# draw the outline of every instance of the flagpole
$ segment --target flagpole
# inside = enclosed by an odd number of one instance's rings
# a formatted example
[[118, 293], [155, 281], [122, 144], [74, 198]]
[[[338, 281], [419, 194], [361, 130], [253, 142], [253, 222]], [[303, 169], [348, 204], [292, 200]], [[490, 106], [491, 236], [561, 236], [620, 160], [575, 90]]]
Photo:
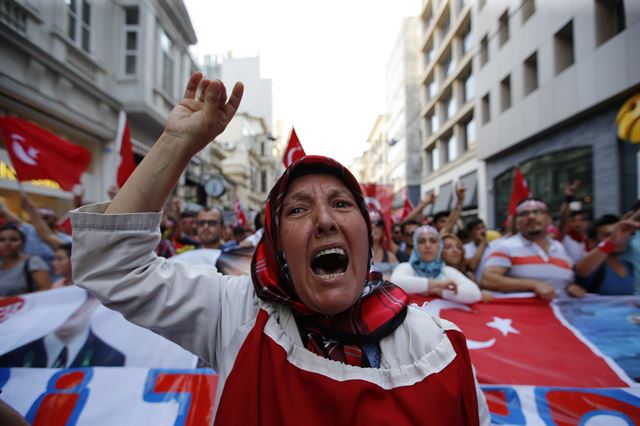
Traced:
[[113, 158], [113, 182], [116, 187], [117, 185], [117, 172], [119, 164], [118, 159], [119, 161], [120, 155], [120, 151], [122, 144], [122, 139], [124, 135], [124, 128], [126, 121], [126, 114], [124, 110], [120, 110], [119, 115], [116, 136], [114, 143]]

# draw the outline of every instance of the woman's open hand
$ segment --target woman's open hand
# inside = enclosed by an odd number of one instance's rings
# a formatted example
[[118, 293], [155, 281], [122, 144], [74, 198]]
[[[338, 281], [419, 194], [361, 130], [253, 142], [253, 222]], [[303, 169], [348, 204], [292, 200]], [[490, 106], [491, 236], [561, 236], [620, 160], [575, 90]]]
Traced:
[[[211, 81], [203, 78], [203, 73], [197, 72], [192, 75], [187, 85], [183, 99], [172, 109], [165, 126], [165, 133], [183, 143], [187, 144], [186, 148], [191, 156], [195, 155], [217, 136], [223, 132], [235, 114], [242, 98], [244, 88], [241, 82], [236, 83], [229, 98], [223, 83], [218, 80]], [[199, 85], [201, 90], [198, 94]]]

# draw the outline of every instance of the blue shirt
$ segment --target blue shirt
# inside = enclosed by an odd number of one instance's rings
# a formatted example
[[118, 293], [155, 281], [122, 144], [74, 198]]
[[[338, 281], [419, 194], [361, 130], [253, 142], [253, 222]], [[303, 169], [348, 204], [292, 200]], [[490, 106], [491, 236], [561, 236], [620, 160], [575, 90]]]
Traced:
[[604, 295], [630, 295], [634, 294], [634, 279], [631, 266], [627, 261], [621, 260], [625, 270], [625, 275], [621, 277], [614, 270], [610, 268], [608, 264], [604, 263], [590, 275], [586, 277], [577, 276], [577, 283], [589, 292]]
[[636, 231], [630, 238], [627, 244], [627, 248], [621, 259], [625, 260], [631, 264], [634, 277], [635, 294], [640, 294], [640, 231]]

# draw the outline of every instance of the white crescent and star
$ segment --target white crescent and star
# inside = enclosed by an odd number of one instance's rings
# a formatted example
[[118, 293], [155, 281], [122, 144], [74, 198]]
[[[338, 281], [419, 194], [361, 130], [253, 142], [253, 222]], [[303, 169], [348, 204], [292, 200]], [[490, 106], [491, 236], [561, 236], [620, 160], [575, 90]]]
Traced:
[[[435, 317], [440, 317], [440, 312], [444, 309], [459, 309], [465, 311], [471, 311], [471, 308], [466, 305], [442, 299], [436, 299], [426, 304], [421, 308]], [[493, 328], [501, 332], [502, 336], [507, 336], [509, 334], [520, 334], [520, 332], [512, 326], [512, 320], [510, 319], [497, 317], [494, 316], [491, 322], [485, 323], [488, 327]], [[491, 347], [496, 343], [496, 339], [492, 338], [484, 341], [478, 341], [467, 338], [467, 345], [470, 350], [484, 349]]]
[[287, 154], [287, 165], [289, 165], [293, 162], [293, 158], [295, 153], [296, 152], [303, 149], [300, 147], [294, 147], [288, 151]]
[[32, 166], [37, 165], [37, 156], [39, 152], [38, 150], [32, 147], [28, 147], [27, 151], [25, 151], [22, 142], [25, 142], [25, 139], [21, 136], [17, 134], [11, 134], [12, 144], [12, 149], [14, 153], [18, 158], [18, 159], [24, 163]]

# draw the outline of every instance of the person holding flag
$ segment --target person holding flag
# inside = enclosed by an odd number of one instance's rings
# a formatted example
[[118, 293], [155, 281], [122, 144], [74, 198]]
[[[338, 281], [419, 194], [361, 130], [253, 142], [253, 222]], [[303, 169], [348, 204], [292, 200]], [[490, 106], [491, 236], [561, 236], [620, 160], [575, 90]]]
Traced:
[[416, 423], [488, 425], [490, 421], [486, 402], [476, 382], [464, 336], [451, 323], [435, 318], [410, 304], [406, 293], [369, 270], [371, 259], [371, 223], [360, 185], [346, 168], [328, 157], [307, 156], [293, 162], [272, 188], [265, 207], [265, 230], [252, 259], [251, 276], [225, 277], [208, 266], [169, 262], [152, 254], [158, 239], [157, 231], [163, 205], [190, 160], [224, 130], [239, 107], [243, 92], [243, 84], [236, 84], [229, 99], [222, 82], [205, 80], [198, 72], [189, 81], [183, 100], [170, 112], [165, 131], [110, 204], [87, 205], [72, 213], [74, 232], [73, 270], [75, 282], [94, 293], [105, 306], [120, 312], [132, 322], [155, 331], [209, 362], [219, 375], [214, 416], [216, 424], [296, 424], [303, 422], [318, 424], [351, 423], [356, 415], [359, 423]]

